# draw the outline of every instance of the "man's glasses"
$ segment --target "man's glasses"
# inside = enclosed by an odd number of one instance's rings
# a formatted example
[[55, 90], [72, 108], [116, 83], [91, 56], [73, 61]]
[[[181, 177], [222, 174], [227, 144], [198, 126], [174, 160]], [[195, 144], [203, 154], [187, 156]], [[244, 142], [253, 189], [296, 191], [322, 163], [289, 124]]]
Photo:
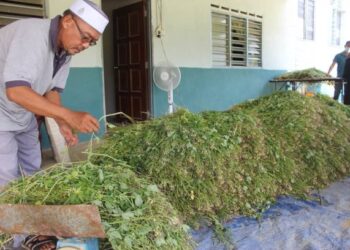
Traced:
[[79, 26], [77, 22], [73, 16], [72, 18], [75, 23], [78, 30], [79, 31], [82, 43], [87, 43], [90, 45], [88, 46], [93, 46], [97, 44], [97, 41], [94, 40], [90, 37], [86, 36]]

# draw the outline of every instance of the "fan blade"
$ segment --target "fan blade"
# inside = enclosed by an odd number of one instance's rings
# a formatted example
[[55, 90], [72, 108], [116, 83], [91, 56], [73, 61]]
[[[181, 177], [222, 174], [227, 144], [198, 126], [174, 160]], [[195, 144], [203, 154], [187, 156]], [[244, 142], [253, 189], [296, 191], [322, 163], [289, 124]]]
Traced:
[[173, 71], [172, 70], [170, 74], [173, 78], [177, 78], [178, 74]]

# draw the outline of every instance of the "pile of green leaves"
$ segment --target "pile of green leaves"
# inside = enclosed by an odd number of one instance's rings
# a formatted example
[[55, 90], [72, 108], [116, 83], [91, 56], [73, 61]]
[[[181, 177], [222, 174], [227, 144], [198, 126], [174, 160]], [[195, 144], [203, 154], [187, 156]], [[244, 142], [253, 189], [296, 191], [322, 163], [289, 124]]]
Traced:
[[128, 166], [122, 162], [104, 165], [100, 167], [89, 162], [85, 162], [69, 168], [61, 167], [55, 167], [14, 183], [4, 192], [0, 194], [0, 203], [46, 204], [64, 205], [69, 204], [93, 204], [99, 207], [101, 217], [107, 236], [107, 240], [101, 242], [101, 249], [180, 249], [192, 249], [191, 241], [188, 239], [187, 226], [182, 224], [172, 206], [167, 202], [162, 193], [158, 190], [157, 186], [135, 176]]
[[326, 73], [322, 71], [315, 68], [308, 68], [308, 69], [292, 71], [291, 72], [287, 72], [275, 78], [274, 80], [293, 80], [312, 79], [325, 78], [329, 78], [330, 76]]
[[279, 93], [234, 107], [233, 111], [242, 109], [257, 117], [264, 126], [265, 142], [269, 151], [269, 159], [273, 159], [274, 171], [278, 170], [282, 175], [279, 176], [279, 180], [282, 191], [287, 190], [286, 194], [302, 195], [305, 191], [324, 187], [331, 182], [350, 174], [350, 147], [350, 110], [348, 107], [338, 103], [327, 97], [319, 95], [312, 97], [306, 97], [295, 92], [288, 91]]
[[350, 174], [350, 109], [324, 96], [306, 97], [294, 92], [280, 92], [236, 106], [227, 111], [194, 113], [184, 110], [180, 110], [169, 116], [125, 126], [119, 126], [111, 130], [96, 151], [90, 154], [87, 161], [77, 164], [71, 168], [57, 167], [16, 182], [0, 195], [0, 203], [59, 204], [95, 204], [99, 207], [108, 238], [103, 244], [102, 249], [191, 249], [192, 245], [180, 221], [183, 220], [192, 226], [198, 226], [204, 223], [214, 223], [220, 227], [220, 221], [230, 218], [237, 214], [258, 216], [280, 195], [293, 195], [297, 197], [306, 197], [312, 191]]
[[[205, 112], [196, 114], [185, 110], [181, 110], [172, 115], [124, 127], [118, 127], [110, 131], [98, 151], [127, 162], [138, 175], [149, 179], [162, 190], [172, 205], [179, 211], [185, 222], [195, 226], [207, 220], [216, 221], [229, 218], [237, 214], [258, 215], [272, 203], [277, 196], [288, 194], [303, 197], [312, 189], [320, 188], [350, 173], [350, 130], [349, 109], [324, 96], [306, 97], [294, 92], [282, 92], [237, 106], [226, 112]], [[114, 161], [110, 158], [94, 157], [94, 163], [106, 166]]]

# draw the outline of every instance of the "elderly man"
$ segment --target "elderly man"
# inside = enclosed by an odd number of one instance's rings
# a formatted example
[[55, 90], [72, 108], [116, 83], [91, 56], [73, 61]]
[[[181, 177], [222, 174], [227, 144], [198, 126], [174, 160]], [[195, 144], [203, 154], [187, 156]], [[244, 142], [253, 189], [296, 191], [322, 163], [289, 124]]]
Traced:
[[51, 19], [36, 19], [32, 18], [19, 20], [0, 29], [0, 189], [5, 186], [8, 182], [17, 178], [22, 174], [31, 175], [40, 169], [41, 161], [41, 155], [38, 137], [38, 130], [35, 115], [51, 117], [57, 121], [61, 132], [69, 145], [77, 144], [77, 138], [72, 131], [87, 133], [98, 131], [99, 127], [98, 121], [88, 113], [69, 110], [61, 105], [60, 94], [64, 89], [68, 75], [71, 56], [76, 54], [96, 44], [108, 23], [108, 18], [96, 5], [88, 0], [76, 0], [64, 14]]

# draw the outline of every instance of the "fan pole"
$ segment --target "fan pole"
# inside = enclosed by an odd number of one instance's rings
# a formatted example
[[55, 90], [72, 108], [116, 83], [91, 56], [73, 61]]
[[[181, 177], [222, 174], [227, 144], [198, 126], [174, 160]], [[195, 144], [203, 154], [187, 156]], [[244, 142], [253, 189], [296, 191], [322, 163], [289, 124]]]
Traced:
[[168, 103], [169, 107], [168, 111], [170, 115], [171, 114], [173, 113], [173, 85], [171, 82], [171, 85], [168, 91]]

